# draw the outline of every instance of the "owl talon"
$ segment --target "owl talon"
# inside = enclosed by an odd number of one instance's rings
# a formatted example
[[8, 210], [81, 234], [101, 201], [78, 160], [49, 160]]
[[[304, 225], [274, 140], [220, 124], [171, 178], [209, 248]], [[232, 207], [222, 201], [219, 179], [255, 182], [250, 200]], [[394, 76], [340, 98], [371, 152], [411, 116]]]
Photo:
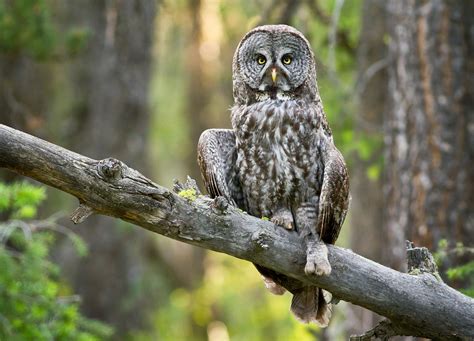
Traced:
[[327, 255], [327, 248], [325, 244], [320, 242], [315, 245], [315, 247], [308, 250], [307, 255], [307, 260], [304, 271], [308, 275], [315, 274], [319, 276], [328, 276], [331, 272], [331, 266], [328, 260]]
[[328, 276], [331, 272], [331, 267], [328, 261], [327, 260], [323, 260], [319, 259], [321, 260], [308, 260], [305, 266], [304, 272], [308, 275], [310, 275], [315, 274], [319, 276]]
[[271, 222], [288, 230], [293, 230], [294, 228], [293, 217], [290, 211], [285, 211], [281, 210], [283, 211], [279, 211], [271, 218]]

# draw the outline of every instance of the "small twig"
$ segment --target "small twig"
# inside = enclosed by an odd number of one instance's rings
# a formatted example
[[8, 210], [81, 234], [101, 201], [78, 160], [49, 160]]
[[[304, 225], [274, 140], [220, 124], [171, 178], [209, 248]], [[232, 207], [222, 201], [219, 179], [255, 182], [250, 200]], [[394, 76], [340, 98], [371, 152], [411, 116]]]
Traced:
[[332, 12], [331, 24], [330, 29], [328, 35], [329, 44], [328, 59], [329, 70], [333, 73], [337, 72], [336, 71], [336, 54], [335, 52], [337, 40], [337, 31], [341, 11], [344, 4], [344, 0], [336, 0], [333, 13]]
[[173, 180], [173, 191], [178, 194], [182, 191], [185, 190], [194, 190], [196, 196], [198, 196], [202, 194], [198, 186], [197, 187], [197, 182], [188, 175], [186, 181], [183, 183], [176, 179]]
[[389, 58], [384, 58], [377, 61], [368, 67], [357, 82], [355, 94], [358, 96], [364, 92], [369, 82], [376, 74], [384, 69], [388, 66], [389, 62]]
[[[347, 29], [337, 28], [336, 35], [336, 40], [339, 46], [343, 48], [348, 53], [351, 55], [355, 55], [356, 49], [350, 41], [349, 32]], [[308, 5], [313, 14], [318, 18], [320, 22], [326, 25], [331, 25], [331, 17], [323, 11], [319, 3], [319, 1], [315, 0], [308, 0]]]
[[94, 213], [94, 210], [90, 207], [84, 204], [80, 204], [76, 209], [71, 215], [70, 219], [75, 223], [73, 224], [79, 224], [86, 220], [86, 219]]
[[20, 229], [23, 233], [25, 237], [27, 240], [31, 240], [31, 228], [25, 221], [19, 220], [10, 220], [5, 223], [0, 224], [0, 243], [4, 243], [9, 239], [11, 234], [17, 229]]

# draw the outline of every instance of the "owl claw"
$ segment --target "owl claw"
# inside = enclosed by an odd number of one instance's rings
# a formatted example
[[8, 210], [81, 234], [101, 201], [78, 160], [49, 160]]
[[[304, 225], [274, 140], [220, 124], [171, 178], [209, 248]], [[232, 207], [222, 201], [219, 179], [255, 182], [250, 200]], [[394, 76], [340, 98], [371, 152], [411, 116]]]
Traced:
[[288, 230], [293, 230], [293, 222], [282, 220], [284, 219], [272, 219], [271, 221], [277, 225], [282, 227]]
[[307, 255], [307, 260], [304, 271], [308, 275], [315, 274], [319, 276], [328, 276], [331, 272], [331, 266], [328, 260], [327, 255], [327, 247], [323, 242], [318, 243], [314, 249], [308, 250]]
[[288, 230], [293, 230], [294, 228], [293, 217], [290, 211], [279, 211], [271, 218], [271, 222]]
[[331, 267], [328, 261], [326, 260], [315, 260], [317, 259], [310, 260], [308, 259], [304, 270], [307, 275], [310, 275], [315, 274], [319, 276], [328, 276], [331, 272]]

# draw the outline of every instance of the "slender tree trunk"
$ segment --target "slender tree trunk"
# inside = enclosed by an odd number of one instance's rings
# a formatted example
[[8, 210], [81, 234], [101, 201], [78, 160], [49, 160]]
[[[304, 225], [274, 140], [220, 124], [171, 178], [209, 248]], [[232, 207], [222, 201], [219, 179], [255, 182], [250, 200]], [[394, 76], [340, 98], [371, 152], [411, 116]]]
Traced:
[[[356, 134], [358, 139], [369, 139], [373, 141], [382, 141], [383, 114], [385, 106], [387, 93], [387, 80], [386, 63], [387, 53], [384, 41], [386, 16], [384, 5], [379, 0], [366, 0], [362, 8], [362, 27], [357, 54], [358, 70], [358, 81], [356, 85], [359, 104], [355, 127]], [[374, 150], [367, 161], [356, 155], [351, 180], [351, 190], [353, 199], [351, 203], [351, 226], [350, 245], [353, 250], [375, 261], [384, 263], [382, 256], [382, 248], [391, 246], [379, 242], [383, 239], [382, 221], [383, 203], [382, 176], [369, 178], [368, 173], [369, 168], [378, 165], [383, 152], [381, 143]], [[378, 315], [361, 307], [351, 306], [349, 334], [360, 334], [372, 328], [380, 319]]]
[[[46, 116], [51, 103], [47, 100], [50, 98], [52, 91], [50, 74], [51, 68], [49, 64], [43, 62], [39, 62], [28, 56], [19, 53], [11, 54], [0, 50], [0, 123], [43, 137], [47, 137]], [[13, 181], [18, 175], [0, 170], [0, 179], [8, 181]], [[32, 90], [32, 84], [39, 85], [36, 89]]]
[[[186, 51], [187, 57], [187, 67], [189, 78], [187, 96], [187, 113], [190, 124], [190, 131], [191, 145], [196, 146], [200, 135], [204, 130], [210, 128], [211, 122], [209, 108], [211, 92], [210, 82], [204, 69], [204, 63], [201, 54], [202, 35], [203, 25], [201, 14], [202, 0], [190, 0], [188, 4], [188, 8], [191, 25], [190, 38], [189, 45]], [[189, 154], [188, 167], [191, 176], [200, 182], [201, 176], [197, 164], [197, 156], [194, 149], [193, 152]]]
[[[8, 55], [0, 54], [0, 109], [0, 122], [4, 124], [22, 129], [28, 132], [43, 135], [46, 112], [49, 104], [47, 99], [51, 91], [51, 86], [48, 75], [49, 65], [45, 63], [38, 62], [27, 56], [21, 55]], [[34, 91], [31, 88], [32, 84], [41, 84], [42, 86]]]
[[447, 239], [452, 245], [456, 242], [474, 246], [474, 169], [473, 164], [474, 142], [474, 85], [473, 81], [474, 67], [473, 61], [474, 35], [473, 2], [441, 0], [425, 1], [418, 0], [404, 1], [392, 0], [387, 3], [389, 33], [390, 31], [389, 104], [385, 121], [386, 138], [385, 143], [386, 179], [384, 188], [386, 201], [385, 230], [389, 245], [397, 246], [386, 249], [391, 267], [400, 268], [404, 257], [403, 244], [405, 239], [409, 239], [420, 245], [435, 250], [440, 239]]
[[[147, 172], [147, 158], [146, 153], [149, 126], [148, 93], [156, 2], [147, 0], [120, 1], [116, 0], [106, 1], [87, 0], [79, 2], [69, 2], [61, 9], [63, 22], [81, 27], [90, 33], [86, 49], [74, 62], [65, 66], [68, 85], [74, 95], [73, 102], [69, 107], [67, 136], [62, 136], [65, 143], [76, 150], [96, 158], [111, 156], [121, 158]], [[106, 217], [95, 216], [83, 226], [74, 228], [86, 241], [89, 247], [89, 255], [84, 258], [79, 258], [71, 252], [67, 241], [57, 250], [56, 257], [63, 267], [75, 290], [82, 298], [82, 308], [87, 316], [111, 323], [120, 335], [129, 330], [142, 327], [154, 300], [150, 299], [151, 292], [146, 287], [146, 273], [156, 261], [152, 259], [153, 242], [146, 233], [124, 226], [117, 228], [118, 222]]]

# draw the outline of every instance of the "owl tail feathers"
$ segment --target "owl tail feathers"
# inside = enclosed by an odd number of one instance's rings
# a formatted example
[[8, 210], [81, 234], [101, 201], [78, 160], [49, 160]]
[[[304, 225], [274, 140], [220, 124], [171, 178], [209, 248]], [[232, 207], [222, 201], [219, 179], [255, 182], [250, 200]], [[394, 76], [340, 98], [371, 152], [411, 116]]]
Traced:
[[328, 303], [329, 299], [323, 295], [323, 289], [312, 286], [302, 288], [302, 289], [294, 294], [291, 304], [291, 311], [300, 322], [307, 323], [313, 322], [322, 327], [327, 327], [329, 323], [332, 313], [332, 305]]

